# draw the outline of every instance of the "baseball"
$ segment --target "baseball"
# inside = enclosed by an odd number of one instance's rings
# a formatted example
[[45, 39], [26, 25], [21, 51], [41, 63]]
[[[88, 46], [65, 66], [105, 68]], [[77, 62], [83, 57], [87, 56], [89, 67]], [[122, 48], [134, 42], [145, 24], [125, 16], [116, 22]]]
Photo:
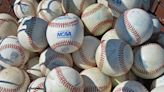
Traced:
[[141, 8], [143, 3], [143, 0], [98, 0], [98, 3], [104, 4], [105, 6], [109, 7], [113, 16], [118, 17], [123, 13], [125, 13], [123, 12], [129, 9], [137, 8]]
[[25, 17], [20, 24], [18, 28], [17, 34], [18, 38], [18, 39], [21, 45], [26, 49], [32, 52], [40, 52], [46, 48], [48, 44], [47, 42], [46, 35], [46, 31], [48, 23], [42, 19], [36, 17], [28, 16], [29, 17]]
[[0, 49], [0, 65], [4, 67], [14, 66], [15, 67], [23, 68], [29, 57], [29, 51], [25, 50], [21, 45], [19, 42], [17, 37], [15, 36], [7, 36], [6, 38], [2, 39], [1, 38]]
[[114, 29], [112, 29], [108, 31], [102, 36], [101, 41], [105, 40], [108, 41], [106, 40], [116, 39], [120, 39], [118, 35], [117, 34], [116, 30]]
[[44, 20], [49, 22], [53, 20], [53, 19], [58, 17], [63, 14], [62, 7], [61, 3], [59, 1], [53, 0], [42, 0], [39, 4], [37, 10], [37, 14], [39, 18], [44, 19]]
[[152, 90], [150, 91], [153, 92], [163, 92], [164, 88], [164, 86], [160, 86], [160, 87], [155, 88]]
[[1, 71], [0, 74], [0, 81], [1, 79], [0, 84], [0, 92], [17, 92], [17, 91], [21, 86], [24, 82], [24, 78], [25, 78], [23, 71], [22, 71], [19, 69], [14, 67], [11, 67], [7, 68]]
[[81, 76], [77, 71], [72, 68], [64, 66], [60, 66], [60, 67], [55, 68], [52, 70], [51, 71], [46, 78], [45, 84], [46, 90], [46, 92], [84, 92], [84, 89], [83, 80]]
[[0, 37], [2, 38], [7, 36], [14, 35], [16, 36], [17, 33], [18, 23], [16, 19], [10, 15], [6, 13], [0, 13], [0, 31], [1, 29], [0, 33]]
[[80, 74], [82, 77], [84, 81], [84, 92], [110, 92], [112, 87], [112, 83], [110, 77], [109, 77], [101, 72], [98, 68], [89, 68], [91, 69], [87, 69], [81, 72]]
[[57, 52], [62, 53], [71, 53], [77, 51], [81, 46], [83, 41], [84, 35], [84, 29], [81, 25], [78, 19], [74, 17], [66, 16], [61, 16], [57, 18], [56, 18], [52, 21], [49, 23], [47, 30], [46, 37], [47, 35], [47, 40], [51, 48]]
[[154, 80], [153, 81], [151, 87], [152, 89], [160, 86], [164, 86], [164, 75], [163, 75], [158, 78]]
[[95, 57], [96, 61], [96, 63], [99, 69], [104, 73], [110, 76], [120, 76], [125, 74], [131, 69], [133, 62], [133, 55], [132, 48], [127, 44], [121, 40], [115, 39], [110, 39], [112, 40], [105, 41], [101, 41], [101, 42], [97, 49]]
[[111, 12], [109, 11], [107, 7], [106, 7], [102, 4], [93, 4], [89, 6], [83, 11], [81, 18], [83, 22], [87, 28], [90, 32], [91, 33], [95, 36], [97, 36], [101, 35], [105, 32], [110, 28], [112, 27], [113, 19]]
[[91, 68], [96, 66], [95, 55], [96, 50], [100, 43], [99, 39], [95, 38], [97, 37], [89, 36], [85, 36], [83, 42], [82, 46], [81, 47], [78, 51], [72, 53], [72, 57], [74, 61], [74, 62], [76, 65], [77, 66], [80, 68], [85, 69]]
[[164, 49], [164, 33], [161, 32], [158, 37], [157, 41]]
[[27, 90], [27, 92], [45, 92], [44, 83], [46, 78], [44, 77], [42, 77], [37, 79], [33, 81], [32, 81]]
[[84, 10], [85, 9], [90, 5], [96, 3], [96, 0], [62, 0], [63, 9], [66, 14], [66, 12], [69, 13], [73, 13], [79, 16], [81, 16], [81, 15]]
[[138, 76], [145, 79], [153, 79], [158, 77], [162, 74], [164, 73], [164, 49], [159, 45], [155, 43], [149, 43], [151, 44], [144, 45], [137, 49], [134, 53], [134, 63], [132, 67], [132, 71]]
[[125, 81], [123, 82], [114, 88], [113, 92], [149, 92], [142, 84], [136, 81]]
[[50, 71], [54, 68], [60, 66], [67, 66], [72, 67], [73, 66], [73, 62], [72, 58], [70, 54], [64, 54], [58, 53], [51, 49], [52, 48], [47, 48], [46, 50], [42, 52], [39, 59], [39, 63], [40, 69], [42, 73], [43, 74], [47, 76]]
[[36, 16], [36, 12], [38, 4], [36, 0], [15, 0], [14, 5], [14, 11], [15, 15], [19, 18], [22, 18], [28, 16]]
[[116, 22], [115, 28], [117, 31], [118, 36], [123, 40], [129, 44], [133, 46], [139, 45], [143, 43], [148, 40], [151, 36], [153, 32], [153, 23], [151, 18], [147, 12], [141, 9], [135, 8], [136, 9], [131, 9], [124, 12], [125, 13], [121, 15]]

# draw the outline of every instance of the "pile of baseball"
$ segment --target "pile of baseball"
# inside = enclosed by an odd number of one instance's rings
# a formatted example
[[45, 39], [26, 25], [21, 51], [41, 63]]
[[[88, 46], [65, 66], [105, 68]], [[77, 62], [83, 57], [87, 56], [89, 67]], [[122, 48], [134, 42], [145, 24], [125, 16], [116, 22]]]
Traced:
[[71, 0], [43, 0], [39, 2], [35, 0], [16, 0], [13, 7], [14, 12], [18, 19], [17, 19], [6, 13], [0, 13], [0, 92], [164, 92], [164, 34], [160, 30], [160, 23], [157, 18], [148, 12], [150, 5], [150, 0]]

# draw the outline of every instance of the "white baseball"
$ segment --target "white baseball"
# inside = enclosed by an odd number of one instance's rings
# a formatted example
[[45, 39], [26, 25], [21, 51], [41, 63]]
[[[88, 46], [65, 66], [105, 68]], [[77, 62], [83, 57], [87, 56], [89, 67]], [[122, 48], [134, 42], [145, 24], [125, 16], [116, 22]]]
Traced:
[[84, 92], [110, 92], [112, 87], [112, 83], [110, 77], [109, 77], [101, 72], [98, 68], [89, 68], [91, 69], [87, 69], [81, 72], [80, 74], [82, 77], [84, 81]]
[[82, 46], [81, 47], [78, 51], [72, 53], [72, 57], [74, 61], [74, 62], [76, 65], [77, 66], [80, 68], [85, 69], [89, 68], [94, 67], [96, 66], [95, 55], [96, 50], [100, 43], [100, 40], [95, 37], [91, 36], [85, 36], [83, 42]]
[[164, 73], [164, 49], [159, 45], [155, 43], [149, 43], [151, 44], [144, 45], [137, 49], [134, 53], [134, 63], [132, 69], [133, 72], [138, 76], [145, 79], [153, 79], [158, 77], [162, 74]]
[[84, 92], [84, 89], [83, 80], [81, 76], [77, 71], [72, 68], [64, 66], [60, 66], [60, 67], [55, 68], [52, 70], [51, 71], [46, 78], [45, 84], [46, 90], [46, 92]]
[[2, 39], [1, 38], [0, 49], [0, 65], [4, 67], [14, 66], [15, 67], [23, 68], [29, 57], [29, 51], [25, 50], [21, 45], [19, 42], [17, 37], [15, 36], [7, 36], [6, 38]]
[[39, 59], [39, 63], [40, 69], [43, 75], [44, 74], [46, 77], [50, 71], [54, 68], [58, 67], [59, 66], [67, 66], [71, 67], [73, 66], [73, 62], [72, 58], [70, 54], [63, 54], [56, 52], [50, 48], [47, 48], [46, 50], [42, 52]]
[[34, 80], [38, 78], [43, 76], [43, 74], [41, 72], [39, 64], [39, 57], [35, 57], [29, 60], [28, 61], [26, 65], [27, 70], [27, 74], [28, 73], [31, 80]]
[[123, 40], [127, 42], [129, 44], [133, 46], [139, 45], [143, 43], [148, 40], [151, 36], [153, 32], [153, 23], [151, 18], [147, 12], [141, 9], [135, 8], [133, 9], [131, 9], [124, 12], [125, 13], [121, 15], [116, 22], [115, 28], [117, 31], [118, 36]]
[[61, 3], [59, 1], [53, 0], [42, 0], [39, 4], [37, 9], [37, 13], [38, 17], [43, 19], [49, 22], [53, 20], [53, 19], [58, 17], [63, 14], [62, 7]]
[[164, 90], [164, 86], [160, 86], [160, 87], [155, 88], [152, 90], [150, 91], [153, 92], [163, 92]]
[[125, 81], [130, 80], [137, 80], [137, 76], [135, 76], [135, 74], [131, 71], [129, 71], [129, 72], [123, 75], [114, 77], [110, 77], [112, 78], [112, 86], [114, 87]]
[[28, 16], [36, 16], [36, 12], [38, 4], [36, 0], [15, 0], [14, 5], [14, 11], [15, 15], [19, 18], [22, 18]]
[[164, 49], [164, 33], [161, 32], [158, 37], [157, 41]]
[[125, 81], [123, 82], [117, 86], [116, 86], [112, 92], [149, 92], [142, 84], [136, 81]]
[[143, 0], [98, 0], [98, 3], [104, 4], [104, 5], [109, 7], [111, 11], [113, 16], [118, 17], [123, 13], [125, 13], [123, 12], [129, 9], [137, 8], [141, 8], [142, 6]]
[[81, 25], [78, 19], [74, 17], [66, 16], [61, 16], [57, 18], [56, 18], [52, 21], [49, 23], [47, 30], [46, 37], [47, 35], [47, 40], [51, 48], [57, 52], [62, 53], [71, 53], [77, 51], [81, 46], [83, 41], [84, 35], [84, 29]]
[[24, 82], [17, 91], [18, 92], [27, 92], [27, 89], [30, 83], [30, 79], [28, 75], [24, 70], [23, 72], [25, 77], [24, 78]]
[[81, 18], [83, 22], [87, 28], [93, 35], [97, 36], [101, 35], [105, 32], [110, 28], [112, 27], [113, 19], [113, 18], [110, 11], [109, 11], [107, 7], [106, 7], [102, 4], [93, 4], [89, 6], [83, 11]]
[[12, 35], [15, 35], [15, 37], [17, 33], [18, 23], [16, 19], [10, 15], [6, 13], [0, 13], [0, 31], [1, 29], [0, 33], [0, 37], [4, 37]]
[[81, 16], [82, 12], [90, 5], [96, 3], [96, 0], [62, 0], [63, 9], [66, 14], [66, 12], [69, 13], [73, 13], [79, 16]]
[[18, 28], [18, 39], [21, 45], [28, 50], [32, 52], [40, 52], [46, 48], [48, 44], [47, 42], [46, 35], [46, 31], [48, 23], [42, 19], [36, 17], [28, 16], [29, 17], [25, 17], [20, 24]]
[[44, 83], [46, 78], [44, 77], [42, 77], [37, 79], [33, 81], [32, 81], [27, 90], [27, 92], [45, 92]]
[[163, 75], [158, 78], [152, 81], [151, 87], [152, 89], [160, 86], [164, 86], [164, 75]]
[[102, 41], [101, 42], [97, 49], [95, 57], [96, 61], [96, 63], [99, 69], [104, 73], [110, 76], [120, 76], [125, 74], [131, 69], [133, 62], [133, 55], [132, 48], [127, 44], [121, 40], [115, 39], [110, 39], [112, 40], [104, 41], [106, 40]]
[[116, 30], [114, 29], [112, 29], [108, 31], [102, 36], [101, 41], [106, 40], [106, 41], [112, 39], [120, 39], [118, 35], [117, 34]]
[[7, 68], [1, 71], [0, 74], [0, 81], [1, 79], [0, 84], [0, 92], [17, 92], [17, 91], [21, 86], [24, 82], [25, 75], [24, 75], [23, 71], [22, 71], [19, 69], [15, 67], [11, 67]]

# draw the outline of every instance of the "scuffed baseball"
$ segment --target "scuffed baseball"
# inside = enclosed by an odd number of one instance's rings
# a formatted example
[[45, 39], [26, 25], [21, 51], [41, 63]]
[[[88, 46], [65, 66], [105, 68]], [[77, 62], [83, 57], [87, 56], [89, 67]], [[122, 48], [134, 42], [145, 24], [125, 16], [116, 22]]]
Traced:
[[133, 62], [133, 55], [132, 48], [126, 43], [121, 40], [115, 39], [110, 39], [112, 40], [104, 41], [106, 40], [102, 41], [101, 42], [96, 51], [96, 55], [95, 56], [97, 67], [104, 73], [110, 76], [120, 76], [125, 74], [131, 69]]
[[18, 23], [16, 19], [10, 15], [6, 13], [0, 13], [0, 31], [1, 29], [0, 33], [0, 37], [2, 38], [7, 36], [14, 35], [16, 36], [17, 33]]
[[81, 46], [83, 41], [84, 35], [84, 30], [83, 25], [82, 27], [79, 21], [76, 17], [65, 16], [61, 16], [57, 18], [56, 18], [52, 21], [49, 23], [46, 34], [47, 38], [47, 40], [51, 48], [55, 51], [61, 53], [71, 53], [77, 51]]
[[4, 67], [8, 67], [12, 66], [16, 67], [23, 68], [29, 57], [29, 51], [28, 51], [23, 48], [18, 40], [19, 39], [15, 36], [7, 36], [6, 38], [2, 39], [1, 38], [0, 49], [0, 65]]
[[111, 92], [112, 85], [111, 78], [104, 74], [97, 68], [89, 68], [91, 69], [87, 69], [81, 72], [80, 74], [82, 77], [84, 81], [84, 92]]
[[160, 86], [164, 86], [164, 75], [163, 75], [158, 78], [152, 81], [151, 88], [152, 89]]
[[85, 36], [83, 42], [83, 43], [80, 49], [77, 51], [73, 53], [72, 52], [72, 57], [76, 66], [80, 67], [78, 68], [86, 69], [91, 68], [96, 66], [95, 55], [96, 50], [100, 43], [100, 40], [95, 37], [91, 36]]
[[81, 76], [77, 71], [72, 68], [64, 66], [60, 66], [60, 67], [55, 68], [52, 70], [51, 71], [46, 78], [45, 84], [46, 90], [46, 92], [84, 92], [84, 89], [83, 80]]
[[164, 86], [159, 86], [161, 87], [157, 87], [150, 91], [153, 92], [163, 92], [164, 90]]
[[132, 67], [132, 71], [138, 76], [145, 79], [153, 79], [158, 77], [162, 74], [164, 73], [164, 49], [159, 45], [155, 43], [149, 43], [151, 44], [144, 45], [137, 49], [134, 53], [134, 63]]
[[39, 18], [44, 19], [44, 20], [49, 22], [53, 20], [53, 19], [58, 17], [63, 14], [62, 7], [62, 6], [61, 2], [60, 2], [56, 0], [44, 0], [40, 1], [40, 2], [37, 9], [37, 14]]
[[25, 17], [20, 24], [18, 28], [17, 35], [18, 35], [18, 39], [21, 45], [26, 49], [32, 52], [40, 52], [46, 48], [48, 44], [47, 42], [46, 35], [46, 31], [48, 23], [42, 19], [36, 17], [28, 16], [29, 17]]
[[32, 81], [27, 90], [27, 92], [45, 92], [44, 83], [46, 78], [44, 77], [42, 77], [37, 79], [33, 81]]
[[15, 0], [14, 5], [14, 12], [15, 14], [19, 19], [24, 17], [31, 16], [36, 16], [36, 12], [38, 4], [36, 0]]
[[70, 54], [63, 54], [56, 52], [50, 48], [47, 48], [46, 50], [42, 52], [39, 59], [39, 63], [40, 69], [43, 75], [44, 74], [46, 77], [50, 71], [54, 68], [58, 67], [59, 66], [67, 66], [71, 67], [73, 66], [73, 62], [72, 58]]
[[109, 11], [107, 7], [106, 7], [102, 4], [100, 4], [96, 3], [98, 4], [93, 4], [87, 7], [83, 12], [81, 18], [86, 27], [90, 32], [92, 34], [95, 36], [97, 36], [101, 35], [105, 32], [110, 28], [112, 27], [113, 19], [111, 12]]
[[79, 16], [81, 16], [82, 12], [90, 5], [96, 3], [96, 0], [62, 0], [63, 9], [66, 14], [66, 12], [69, 13], [73, 13]]
[[149, 14], [145, 11], [141, 9], [135, 8], [133, 9], [131, 9], [124, 12], [125, 13], [121, 15], [116, 22], [115, 28], [117, 31], [118, 36], [123, 40], [129, 44], [133, 46], [136, 46], [141, 44], [148, 40], [151, 36], [153, 32], [153, 23], [151, 18]]
[[136, 81], [125, 81], [123, 82], [117, 86], [116, 86], [112, 92], [149, 92], [142, 84]]
[[108, 31], [102, 36], [101, 41], [106, 40], [106, 41], [112, 39], [120, 39], [118, 35], [117, 34], [116, 30], [114, 29], [112, 29]]

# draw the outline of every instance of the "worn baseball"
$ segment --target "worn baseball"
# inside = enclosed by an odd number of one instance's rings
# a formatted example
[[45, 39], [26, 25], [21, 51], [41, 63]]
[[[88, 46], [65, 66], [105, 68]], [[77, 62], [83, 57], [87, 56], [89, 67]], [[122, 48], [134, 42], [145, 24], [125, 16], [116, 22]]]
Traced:
[[117, 31], [118, 36], [123, 40], [127, 42], [129, 44], [133, 46], [136, 46], [141, 44], [148, 40], [151, 36], [153, 32], [153, 23], [151, 18], [149, 14], [145, 11], [141, 9], [135, 8], [133, 9], [131, 9], [124, 12], [125, 13], [121, 15], [116, 22], [115, 28]]
[[63, 9], [65, 13], [73, 13], [79, 16], [81, 16], [82, 12], [90, 5], [96, 3], [96, 0], [62, 0]]
[[132, 48], [126, 43], [121, 40], [115, 39], [110, 39], [112, 40], [104, 41], [106, 40], [102, 41], [101, 42], [96, 51], [96, 55], [95, 56], [97, 67], [104, 73], [110, 76], [120, 76], [125, 74], [131, 69], [133, 62], [133, 55]]
[[0, 36], [1, 38], [4, 37], [12, 35], [15, 35], [15, 37], [17, 33], [18, 23], [16, 19], [10, 15], [6, 13], [0, 13], [0, 28], [1, 32], [0, 30]]
[[30, 79], [28, 75], [24, 70], [23, 72], [25, 77], [24, 78], [24, 82], [16, 92], [27, 92], [27, 89], [30, 83]]
[[29, 57], [29, 51], [25, 50], [21, 45], [19, 42], [17, 37], [15, 36], [8, 36], [5, 38], [1, 39], [0, 48], [0, 65], [4, 67], [8, 67], [12, 66], [16, 67], [23, 68]]
[[61, 2], [60, 2], [56, 0], [44, 0], [40, 1], [40, 2], [37, 9], [37, 13], [38, 17], [43, 19], [49, 22], [53, 20], [53, 19], [58, 17], [62, 15], [63, 13], [62, 9], [62, 5]]
[[46, 34], [47, 38], [47, 40], [51, 48], [55, 51], [61, 53], [71, 53], [77, 51], [81, 46], [83, 41], [84, 35], [84, 30], [83, 25], [82, 27], [78, 19], [74, 17], [66, 16], [61, 16], [57, 18], [56, 18], [52, 21], [49, 23]]
[[151, 44], [144, 45], [137, 49], [134, 53], [134, 63], [132, 69], [133, 72], [138, 76], [145, 79], [153, 79], [158, 77], [162, 74], [164, 73], [164, 49], [159, 45], [155, 43], [149, 43]]
[[40, 69], [43, 75], [44, 74], [46, 77], [50, 71], [54, 68], [58, 67], [59, 66], [67, 66], [71, 67], [73, 66], [73, 62], [72, 58], [70, 54], [63, 54], [56, 52], [50, 48], [47, 48], [46, 50], [42, 52], [39, 59], [39, 63]]
[[153, 80], [151, 86], [152, 89], [160, 86], [164, 86], [164, 75], [163, 75], [158, 78]]
[[129, 71], [129, 72], [123, 75], [114, 77], [111, 77], [112, 81], [112, 86], [114, 87], [125, 81], [130, 80], [137, 80], [137, 76], [131, 71]]
[[163, 92], [164, 88], [164, 86], [159, 86], [161, 87], [157, 87], [150, 91], [153, 92]]
[[15, 15], [19, 18], [22, 18], [28, 16], [36, 16], [36, 12], [38, 4], [36, 0], [15, 0], [14, 5], [14, 9], [13, 7]]
[[17, 35], [18, 35], [18, 39], [21, 45], [26, 49], [32, 52], [40, 52], [46, 48], [48, 44], [47, 42], [46, 35], [46, 31], [48, 23], [42, 19], [36, 17], [28, 16], [29, 17], [25, 17], [20, 24], [18, 28]]
[[108, 31], [102, 36], [101, 41], [105, 40], [108, 41], [106, 40], [116, 39], [120, 39], [118, 35], [117, 34], [116, 30], [114, 29], [112, 29]]
[[51, 71], [46, 78], [45, 84], [46, 92], [84, 92], [84, 85], [83, 80], [81, 76], [77, 71], [72, 68], [64, 66], [60, 66], [60, 67], [55, 68], [52, 70]]
[[98, 3], [100, 3], [106, 6], [106, 7], [110, 7], [108, 8], [110, 9], [113, 16], [118, 17], [123, 13], [125, 13], [123, 12], [129, 9], [137, 8], [141, 8], [143, 3], [143, 0], [98, 0]]
[[42, 77], [37, 79], [33, 81], [32, 81], [27, 90], [27, 92], [45, 92], [44, 83], [46, 78], [44, 77]]
[[111, 92], [112, 85], [111, 78], [104, 74], [97, 68], [91, 68], [89, 69], [83, 70], [80, 74], [82, 77], [84, 81], [84, 92]]
[[93, 4], [87, 7], [83, 12], [81, 18], [86, 27], [90, 32], [91, 33], [95, 36], [97, 36], [101, 35], [105, 32], [110, 28], [112, 27], [113, 19], [111, 12], [109, 11], [107, 7], [106, 7], [102, 4], [100, 4], [96, 3], [98, 4]]
[[96, 50], [100, 43], [100, 40], [93, 36], [85, 36], [83, 42], [82, 46], [81, 47], [78, 51], [72, 53], [72, 57], [76, 66], [80, 67], [78, 68], [86, 69], [94, 67], [96, 67], [95, 54]]
[[123, 82], [117, 86], [116, 86], [112, 92], [149, 92], [142, 84], [136, 81], [125, 81]]
[[0, 84], [0, 91], [3, 92], [17, 92], [17, 91], [21, 86], [24, 82], [25, 75], [24, 75], [23, 71], [15, 67], [10, 67], [8, 68], [7, 68], [1, 71], [0, 74], [0, 81], [1, 79]]

